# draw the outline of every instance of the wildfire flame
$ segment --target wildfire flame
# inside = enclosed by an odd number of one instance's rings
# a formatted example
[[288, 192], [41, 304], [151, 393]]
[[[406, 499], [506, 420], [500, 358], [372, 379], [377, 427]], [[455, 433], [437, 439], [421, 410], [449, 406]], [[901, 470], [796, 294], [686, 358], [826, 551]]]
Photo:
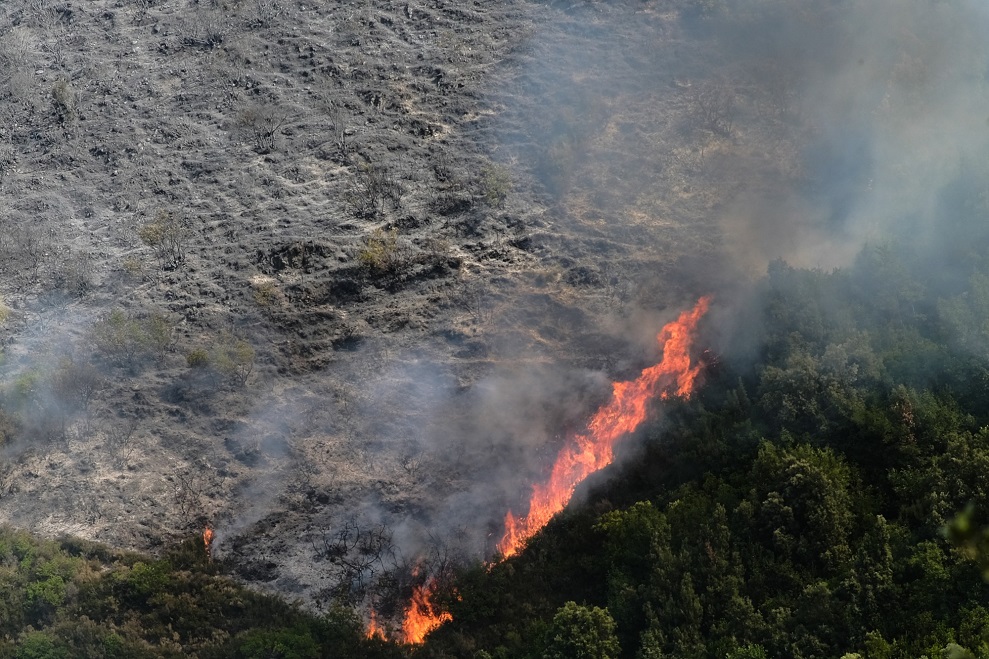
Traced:
[[204, 544], [205, 551], [208, 559], [210, 559], [211, 555], [212, 545], [214, 537], [214, 531], [208, 525], [204, 530], [202, 535]]
[[386, 640], [386, 635], [384, 629], [377, 621], [376, 612], [372, 609], [370, 613], [370, 620], [366, 634], [366, 638], [371, 639], [377, 638], [383, 641]]
[[509, 511], [505, 518], [505, 533], [497, 547], [503, 558], [512, 556], [556, 514], [565, 508], [578, 484], [591, 474], [612, 463], [614, 443], [622, 436], [635, 430], [646, 418], [649, 401], [658, 394], [665, 399], [672, 393], [683, 397], [691, 395], [701, 366], [690, 361], [690, 350], [694, 331], [700, 319], [706, 312], [710, 303], [710, 297], [702, 297], [691, 311], [683, 312], [677, 320], [664, 326], [657, 337], [664, 350], [661, 363], [645, 369], [634, 381], [614, 383], [612, 397], [591, 419], [585, 432], [570, 436], [558, 456], [547, 481], [534, 487], [530, 500], [528, 515], [519, 518]]
[[423, 642], [426, 635], [444, 623], [453, 619], [451, 613], [436, 610], [431, 600], [435, 592], [435, 582], [431, 579], [415, 588], [410, 602], [406, 609], [402, 626], [402, 631], [405, 643], [412, 644], [418, 644]]
[[[657, 337], [664, 353], [660, 363], [646, 369], [633, 381], [613, 383], [612, 399], [595, 413], [583, 433], [572, 435], [558, 456], [547, 482], [534, 486], [527, 516], [518, 518], [508, 511], [505, 520], [505, 533], [497, 548], [504, 560], [522, 549], [527, 541], [567, 505], [577, 485], [592, 473], [612, 463], [614, 443], [624, 435], [634, 431], [646, 419], [649, 401], [658, 395], [664, 399], [673, 394], [683, 397], [691, 395], [701, 366], [691, 362], [690, 351], [694, 332], [699, 321], [708, 310], [710, 297], [702, 297], [691, 311], [683, 312], [677, 320], [664, 326]], [[431, 601], [436, 589], [435, 581], [430, 579], [414, 589], [411, 601], [405, 610], [401, 633], [406, 644], [420, 644], [431, 631], [454, 618], [451, 613], [437, 610]], [[385, 633], [372, 609], [367, 637], [385, 639]]]

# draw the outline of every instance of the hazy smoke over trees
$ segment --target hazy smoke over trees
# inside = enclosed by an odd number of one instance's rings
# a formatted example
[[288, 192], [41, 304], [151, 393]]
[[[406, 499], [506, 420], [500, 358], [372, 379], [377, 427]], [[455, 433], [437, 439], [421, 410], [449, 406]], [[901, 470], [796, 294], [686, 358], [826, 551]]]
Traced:
[[755, 181], [726, 212], [724, 221], [728, 234], [765, 259], [781, 257], [799, 265], [826, 267], [847, 264], [863, 244], [907, 238], [916, 245], [936, 248], [951, 210], [944, 206], [946, 191], [962, 178], [985, 177], [985, 151], [989, 134], [987, 90], [986, 8], [979, 2], [901, 2], [741, 2], [715, 20], [718, 45], [740, 83], [757, 86], [749, 108], [771, 119], [771, 138], [791, 143], [796, 152], [796, 164], [789, 176]]
[[[600, 8], [592, 21], [580, 10], [559, 19], [568, 38], [547, 43], [538, 28], [522, 61], [527, 65], [508, 80], [506, 110], [493, 123], [506, 149], [526, 164], [554, 212], [545, 240], [554, 240], [554, 227], [568, 225], [578, 238], [567, 247], [605, 261], [618, 252], [636, 290], [623, 314], [644, 356], [658, 321], [636, 309], [718, 289], [738, 291], [737, 275], [760, 276], [773, 259], [824, 269], [848, 265], [865, 245], [903, 244], [917, 252], [916, 267], [935, 267], [962, 244], [971, 227], [959, 227], [958, 203], [989, 204], [985, 155], [989, 140], [987, 14], [979, 2], [884, 1], [804, 2], [781, 0], [715, 3], [705, 11], [684, 12], [681, 22], [666, 21], [655, 6], [642, 7], [638, 33], [628, 34], [618, 16], [629, 8]], [[475, 477], [495, 483], [526, 436], [548, 430], [499, 388], [530, 392], [515, 375], [489, 381], [471, 394], [464, 417], [480, 419], [487, 404], [516, 425], [506, 442], [492, 440], [500, 424], [483, 423], [448, 435], [478, 446], [497, 447]], [[550, 401], [568, 398], [555, 389], [544, 382], [531, 388]], [[513, 465], [501, 476], [517, 487], [525, 481]], [[670, 220], [681, 223], [675, 232], [662, 230]], [[651, 254], [640, 249], [642, 239], [650, 240]], [[614, 277], [600, 268], [595, 276]]]

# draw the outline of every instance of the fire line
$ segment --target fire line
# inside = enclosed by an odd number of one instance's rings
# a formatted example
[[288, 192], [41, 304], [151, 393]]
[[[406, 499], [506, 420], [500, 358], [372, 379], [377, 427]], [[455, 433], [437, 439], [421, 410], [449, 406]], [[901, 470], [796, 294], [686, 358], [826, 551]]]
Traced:
[[591, 419], [585, 432], [572, 435], [558, 455], [547, 482], [534, 486], [527, 515], [518, 518], [510, 511], [505, 516], [505, 533], [497, 548], [504, 560], [520, 551], [531, 537], [546, 525], [553, 516], [565, 508], [578, 484], [591, 474], [610, 464], [614, 460], [613, 448], [619, 438], [637, 429], [647, 416], [649, 401], [658, 394], [665, 399], [672, 393], [683, 398], [692, 394], [701, 365], [691, 361], [690, 351], [696, 326], [709, 307], [711, 297], [705, 296], [700, 299], [692, 310], [681, 313], [678, 319], [664, 326], [657, 338], [664, 352], [661, 362], [643, 370], [639, 377], [632, 381], [614, 383], [612, 397]]
[[[697, 325], [709, 308], [710, 296], [701, 297], [692, 310], [681, 313], [678, 319], [665, 325], [656, 337], [662, 348], [662, 359], [658, 364], [644, 369], [636, 380], [614, 383], [611, 399], [596, 412], [587, 425], [586, 431], [570, 436], [558, 455], [547, 481], [534, 486], [529, 505], [529, 512], [523, 517], [517, 517], [510, 511], [505, 515], [505, 534], [497, 546], [502, 561], [517, 554], [531, 538], [568, 504], [577, 486], [591, 474], [611, 464], [614, 458], [614, 446], [618, 439], [636, 430], [647, 417], [650, 400], [658, 396], [665, 400], [671, 395], [687, 397], [692, 394], [702, 365], [691, 360], [690, 354]], [[420, 644], [431, 631], [453, 619], [452, 614], [436, 609], [431, 601], [437, 586], [432, 578], [413, 590], [412, 599], [405, 609], [402, 631], [403, 641], [408, 644]], [[368, 638], [384, 638], [385, 634], [372, 610]]]
[[402, 629], [405, 643], [412, 644], [419, 644], [423, 642], [426, 635], [444, 623], [452, 620], [452, 616], [449, 612], [439, 611], [435, 608], [431, 601], [435, 591], [435, 582], [431, 579], [415, 588], [410, 603], [406, 606]]
[[212, 561], [212, 545], [214, 537], [214, 532], [210, 526], [206, 526], [202, 535], [207, 561]]

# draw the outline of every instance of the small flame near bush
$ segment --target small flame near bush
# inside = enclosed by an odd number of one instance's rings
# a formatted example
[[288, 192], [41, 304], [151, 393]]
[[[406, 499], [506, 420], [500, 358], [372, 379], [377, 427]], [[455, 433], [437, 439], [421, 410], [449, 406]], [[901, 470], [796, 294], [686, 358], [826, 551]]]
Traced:
[[212, 557], [212, 546], [214, 538], [214, 530], [208, 526], [204, 530], [202, 536], [207, 560], [210, 561]]

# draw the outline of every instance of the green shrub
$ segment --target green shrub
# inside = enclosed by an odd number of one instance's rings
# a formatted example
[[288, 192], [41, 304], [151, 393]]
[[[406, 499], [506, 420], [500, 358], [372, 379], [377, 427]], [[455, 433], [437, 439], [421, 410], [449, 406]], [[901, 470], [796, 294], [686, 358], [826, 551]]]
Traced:
[[105, 358], [113, 363], [132, 365], [141, 350], [142, 338], [139, 323], [120, 309], [115, 309], [106, 316], [95, 323], [90, 333], [90, 337], [98, 352]]
[[154, 219], [138, 228], [138, 235], [142, 242], [153, 249], [162, 269], [170, 269], [176, 267], [185, 261], [185, 250], [190, 234], [186, 222], [164, 210], [160, 210]]
[[140, 279], [144, 274], [144, 267], [140, 260], [132, 257], [127, 257], [120, 263], [127, 276], [136, 279]]
[[186, 362], [189, 368], [206, 372], [240, 386], [245, 384], [253, 372], [256, 358], [256, 351], [248, 341], [239, 338], [228, 332], [224, 332], [213, 340], [206, 346], [200, 346], [189, 351], [186, 355]]
[[607, 609], [583, 606], [569, 600], [555, 614], [547, 638], [544, 659], [616, 659], [620, 652], [618, 641], [615, 635], [615, 623]]
[[243, 339], [239, 339], [227, 333], [222, 335], [214, 342], [209, 355], [209, 361], [213, 369], [230, 380], [241, 385], [245, 384], [253, 371], [256, 352], [249, 342]]
[[69, 84], [65, 79], [60, 79], [52, 85], [51, 94], [52, 105], [57, 121], [61, 124], [65, 124], [70, 122], [76, 117], [76, 102], [74, 93]]
[[493, 164], [482, 169], [480, 187], [481, 195], [487, 205], [499, 208], [503, 206], [506, 199], [512, 188], [511, 173], [507, 167], [497, 164]]
[[47, 605], [53, 608], [59, 606], [65, 600], [66, 592], [66, 585], [63, 579], [59, 575], [54, 575], [42, 581], [36, 581], [28, 584], [25, 591], [29, 601], [38, 605]]
[[238, 656], [253, 659], [260, 659], [270, 657], [283, 657], [297, 659], [317, 658], [322, 656], [320, 647], [306, 629], [292, 630], [285, 629], [279, 630], [268, 630], [258, 629], [246, 633], [240, 643]]
[[402, 260], [399, 255], [398, 238], [398, 231], [394, 228], [388, 231], [378, 228], [373, 231], [365, 240], [365, 245], [358, 255], [358, 259], [362, 265], [378, 272], [387, 272], [395, 270]]
[[4, 410], [0, 409], [0, 447], [4, 446], [15, 440], [20, 432], [20, 425], [18, 419]]
[[137, 562], [132, 567], [126, 578], [126, 583], [138, 594], [145, 596], [164, 591], [170, 580], [170, 567], [167, 562], [157, 561], [152, 563]]
[[106, 384], [104, 378], [98, 369], [88, 362], [80, 362], [66, 358], [61, 361], [49, 377], [49, 387], [56, 402], [68, 412], [72, 412], [87, 408], [95, 396]]
[[142, 319], [141, 324], [142, 331], [144, 332], [144, 343], [148, 350], [154, 354], [157, 359], [162, 360], [172, 345], [172, 337], [173, 325], [162, 314], [154, 313]]
[[275, 283], [271, 281], [262, 281], [254, 284], [253, 296], [256, 303], [263, 308], [270, 308], [276, 304], [280, 297], [278, 289]]
[[40, 371], [32, 369], [17, 376], [14, 380], [10, 390], [9, 401], [16, 409], [24, 408], [30, 405], [37, 399], [40, 389], [40, 383], [42, 379], [42, 375]]
[[46, 632], [28, 629], [18, 640], [17, 648], [13, 656], [17, 659], [69, 659], [69, 651], [63, 644]]
[[172, 345], [172, 325], [162, 314], [152, 314], [142, 317], [134, 317], [119, 309], [115, 309], [95, 323], [90, 331], [89, 337], [97, 351], [105, 360], [120, 366], [125, 366], [133, 370], [143, 361], [152, 357], [161, 360]]
[[209, 366], [210, 360], [209, 352], [203, 348], [195, 348], [186, 354], [186, 362], [189, 367], [195, 369], [203, 369]]

